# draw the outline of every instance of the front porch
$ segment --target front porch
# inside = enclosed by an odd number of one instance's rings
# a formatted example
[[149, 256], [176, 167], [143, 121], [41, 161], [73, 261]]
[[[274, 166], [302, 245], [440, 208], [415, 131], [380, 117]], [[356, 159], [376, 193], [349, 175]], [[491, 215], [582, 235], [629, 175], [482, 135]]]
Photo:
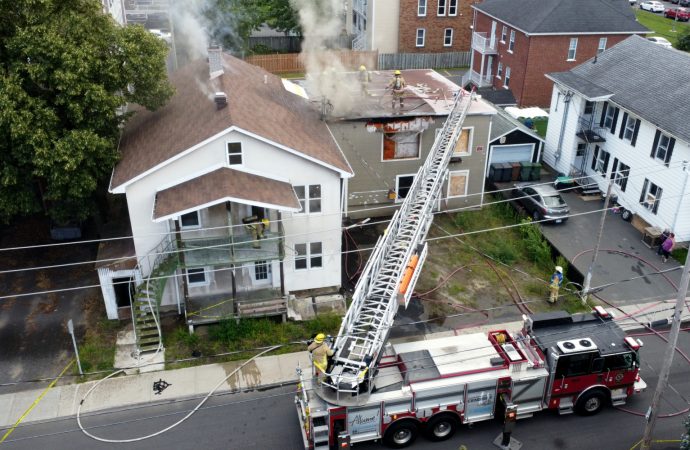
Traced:
[[[253, 290], [241, 291], [236, 292], [234, 296], [230, 294], [211, 295], [189, 298], [187, 302], [187, 323], [192, 331], [194, 326], [215, 323], [228, 319], [234, 319], [238, 320], [244, 317], [256, 317], [258, 311], [260, 316], [283, 315], [283, 308], [279, 307], [281, 303], [286, 305], [287, 303], [279, 288], [267, 287]], [[251, 305], [257, 307], [252, 309]], [[255, 310], [262, 307], [260, 311]]]

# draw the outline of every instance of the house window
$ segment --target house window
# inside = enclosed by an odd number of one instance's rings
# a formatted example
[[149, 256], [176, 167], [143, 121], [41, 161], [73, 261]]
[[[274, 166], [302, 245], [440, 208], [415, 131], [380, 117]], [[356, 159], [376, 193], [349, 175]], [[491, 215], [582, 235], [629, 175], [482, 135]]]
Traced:
[[322, 242], [313, 242], [311, 243], [303, 243], [295, 244], [295, 250], [296, 254], [295, 259], [295, 270], [303, 270], [323, 267], [323, 263]]
[[500, 79], [502, 75], [503, 69], [503, 67], [502, 62], [498, 62], [497, 69], [497, 73], [496, 77]]
[[663, 190], [662, 188], [651, 182], [647, 179], [645, 179], [643, 185], [640, 198], [640, 202], [642, 206], [646, 208], [656, 215], [657, 213]]
[[462, 170], [460, 171], [453, 171], [449, 173], [448, 190], [447, 198], [458, 197], [462, 197], [467, 195], [467, 183], [469, 174], [469, 170]]
[[446, 0], [438, 0], [438, 4], [437, 15], [440, 16], [445, 16], [446, 12]]
[[606, 48], [607, 42], [607, 38], [605, 37], [599, 39], [599, 45], [598, 43], [597, 54], [598, 54], [602, 53]]
[[448, 0], [448, 15], [451, 16], [456, 16], [457, 14], [457, 0]]
[[509, 85], [511, 73], [511, 68], [507, 66], [505, 72], [504, 86], [505, 88], [509, 88]]
[[201, 286], [208, 285], [210, 282], [209, 278], [207, 275], [207, 268], [203, 267], [201, 268], [192, 268], [186, 269], [186, 274], [188, 286], [192, 287], [197, 286]]
[[508, 49], [508, 51], [512, 53], [514, 49], [515, 43], [515, 30], [511, 30], [510, 35], [510, 39]]
[[670, 160], [672, 149], [672, 142], [674, 143], [675, 140], [664, 134], [659, 131], [657, 131], [654, 142], [652, 153], [652, 157], [659, 159], [663, 161], [668, 164]]
[[615, 117], [618, 108], [613, 107], [609, 106], [606, 110], [606, 112], [604, 122], [604, 127], [610, 129], [614, 129], [613, 127], [615, 123], [614, 117]]
[[594, 107], [594, 103], [590, 101], [586, 101], [585, 103], [584, 114], [589, 115], [591, 115], [593, 112]]
[[425, 43], [425, 29], [423, 28], [419, 28], [417, 29], [416, 38], [416, 47], [424, 47]]
[[254, 268], [255, 280], [268, 280], [269, 271], [269, 267], [267, 261], [254, 261]]
[[463, 156], [471, 154], [473, 132], [473, 128], [463, 128], [456, 144], [453, 152], [453, 156]]
[[638, 119], [636, 119], [630, 116], [628, 116], [626, 122], [624, 126], [623, 138], [629, 141], [632, 141], [637, 123]]
[[300, 213], [308, 214], [321, 212], [321, 185], [307, 185], [305, 186], [294, 186], [294, 190], [300, 203], [301, 207]]
[[595, 146], [593, 155], [591, 168], [596, 172], [604, 176], [606, 176], [610, 156], [609, 152], [602, 149], [598, 146]]
[[571, 38], [569, 47], [567, 60], [570, 61], [574, 61], [576, 57], [578, 38]]
[[615, 158], [612, 172], [615, 184], [619, 186], [622, 192], [625, 192], [630, 171], [630, 167], [616, 159]]
[[427, 0], [418, 0], [418, 16], [426, 16], [427, 2]]
[[241, 143], [237, 142], [232, 142], [227, 144], [227, 151], [228, 165], [232, 166], [233, 165], [242, 165], [242, 148]]
[[409, 175], [396, 175], [396, 193], [397, 193], [395, 202], [398, 203], [402, 202], [407, 196], [412, 185], [414, 180], [414, 174]]
[[192, 211], [194, 212], [187, 213], [180, 216], [180, 225], [181, 229], [189, 229], [200, 228], [201, 225], [198, 211]]
[[507, 26], [505, 25], [503, 25], [502, 29], [501, 38], [501, 42], [505, 43], [507, 35]]
[[578, 143], [577, 146], [576, 153], [576, 157], [581, 157], [585, 155], [586, 147], [587, 149], [587, 144], [585, 143]]
[[451, 28], [446, 28], [444, 31], [444, 47], [447, 47], [452, 46], [453, 34], [453, 29]]
[[421, 133], [415, 132], [400, 132], [396, 133], [383, 133], [383, 161], [389, 161], [405, 159], [416, 159], [420, 157]]

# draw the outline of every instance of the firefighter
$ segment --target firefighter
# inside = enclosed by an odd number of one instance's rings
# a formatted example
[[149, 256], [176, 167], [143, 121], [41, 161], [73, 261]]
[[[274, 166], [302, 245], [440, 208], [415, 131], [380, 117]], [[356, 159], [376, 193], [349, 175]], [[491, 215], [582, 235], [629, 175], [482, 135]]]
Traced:
[[329, 357], [334, 356], [334, 350], [332, 350], [326, 341], [326, 336], [322, 333], [318, 333], [313, 340], [308, 346], [308, 350], [312, 355], [312, 360], [314, 367], [316, 376], [320, 377], [327, 373]]
[[255, 215], [246, 217], [242, 220], [245, 225], [247, 229], [252, 235], [253, 239], [252, 246], [254, 248], [261, 248], [259, 240], [264, 238], [264, 234], [265, 230], [269, 227], [270, 223], [269, 219], [264, 218], [260, 219]]
[[388, 86], [392, 91], [393, 95], [392, 104], [392, 108], [395, 109], [396, 99], [399, 103], [399, 108], [402, 109], [404, 105], [404, 100], [403, 96], [406, 84], [404, 79], [401, 74], [401, 70], [397, 70], [394, 72], [394, 76], [389, 82]]
[[549, 303], [557, 303], [559, 293], [559, 289], [562, 284], [563, 280], [563, 270], [561, 266], [556, 266], [555, 271], [550, 280], [550, 294]]
[[371, 76], [364, 65], [360, 65], [358, 77], [360, 82], [361, 93], [364, 97], [368, 95], [368, 85], [371, 80]]

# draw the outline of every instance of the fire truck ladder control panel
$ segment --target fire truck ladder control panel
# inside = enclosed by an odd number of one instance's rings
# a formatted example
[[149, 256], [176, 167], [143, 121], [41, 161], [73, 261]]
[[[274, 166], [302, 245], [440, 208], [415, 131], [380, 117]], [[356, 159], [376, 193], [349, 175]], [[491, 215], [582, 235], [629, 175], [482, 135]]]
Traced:
[[475, 94], [460, 89], [453, 107], [434, 143], [425, 162], [418, 171], [411, 187], [400, 208], [393, 216], [387, 229], [379, 239], [356, 285], [352, 303], [343, 321], [334, 345], [336, 350], [331, 370], [320, 383], [335, 395], [336, 399], [329, 399], [337, 404], [340, 400], [367, 391], [368, 379], [373, 376], [399, 305], [407, 306], [427, 254], [427, 244], [424, 242], [433, 219], [433, 212], [439, 202], [448, 164], [461, 132], [461, 126]]

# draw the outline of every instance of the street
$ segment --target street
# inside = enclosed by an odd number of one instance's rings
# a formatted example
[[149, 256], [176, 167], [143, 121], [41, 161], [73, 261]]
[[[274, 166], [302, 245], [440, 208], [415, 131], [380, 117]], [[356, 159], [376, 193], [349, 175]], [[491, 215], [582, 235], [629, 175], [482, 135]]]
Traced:
[[[293, 404], [294, 385], [281, 388], [240, 394], [230, 394], [215, 396], [198, 412], [178, 427], [157, 437], [143, 441], [127, 444], [127, 448], [142, 449], [194, 448], [213, 449], [276, 449], [289, 450], [302, 448], [299, 426]], [[644, 428], [644, 417], [608, 407], [600, 414], [590, 417], [582, 417], [575, 415], [562, 416], [550, 411], [538, 413], [533, 418], [519, 421], [513, 436], [523, 443], [523, 449], [549, 450], [554, 449], [602, 450], [609, 449], [630, 449], [640, 438]], [[198, 403], [199, 399], [92, 414], [81, 420], [91, 433], [110, 439], [129, 439], [155, 432], [168, 426], [178, 420]], [[24, 424], [17, 428], [3, 446], [8, 449], [35, 449], [112, 448], [112, 443], [99, 443], [85, 436], [79, 429], [74, 418], [65, 418], [38, 424]], [[469, 450], [493, 448], [491, 443], [501, 430], [500, 421], [490, 421], [462, 427], [453, 439], [443, 443], [432, 443], [421, 438], [411, 447], [415, 449], [456, 449], [463, 445]], [[650, 403], [657, 381], [656, 371], [660, 368], [666, 344], [657, 336], [643, 336], [642, 363], [641, 374], [649, 386], [646, 392], [631, 399], [624, 408], [643, 413]], [[662, 415], [687, 408], [690, 395], [690, 365], [676, 352], [667, 392], [662, 402]], [[654, 438], [666, 440], [678, 439], [682, 431], [683, 414], [672, 418], [658, 419]], [[686, 331], [680, 334], [679, 349], [690, 354], [690, 334]], [[379, 443], [356, 444], [356, 449], [371, 450], [385, 448]], [[678, 449], [677, 442], [655, 444], [655, 449]], [[169, 401], [163, 392], [161, 402]]]

